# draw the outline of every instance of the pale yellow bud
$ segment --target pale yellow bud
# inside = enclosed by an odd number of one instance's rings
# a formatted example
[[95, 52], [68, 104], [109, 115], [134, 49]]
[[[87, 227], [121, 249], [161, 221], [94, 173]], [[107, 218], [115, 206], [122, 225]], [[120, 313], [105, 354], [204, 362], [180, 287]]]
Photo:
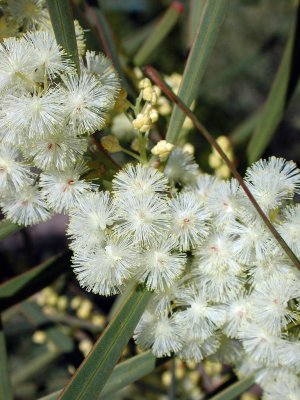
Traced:
[[165, 78], [166, 81], [169, 86], [171, 87], [175, 94], [179, 93], [178, 92], [179, 87], [182, 79], [182, 75], [181, 75], [177, 73], [173, 73], [173, 74]]
[[57, 302], [58, 298], [58, 296], [54, 291], [52, 294], [47, 297], [46, 304], [51, 306], [55, 306]]
[[151, 86], [149, 87], [145, 87], [147, 88], [143, 89], [143, 100], [150, 102], [151, 102], [151, 101], [153, 94], [155, 94], [152, 87]]
[[161, 95], [161, 90], [158, 86], [154, 85], [153, 88], [154, 91], [158, 99]]
[[142, 70], [140, 68], [136, 67], [133, 69], [133, 71], [137, 79], [141, 80], [143, 76]]
[[93, 345], [92, 341], [89, 339], [84, 339], [80, 341], [78, 346], [80, 351], [86, 356], [90, 351], [92, 349]]
[[214, 362], [206, 361], [204, 365], [205, 370], [207, 374], [211, 376], [211, 375], [220, 374], [222, 369], [222, 364], [219, 362]]
[[75, 373], [76, 369], [73, 365], [69, 365], [68, 364], [67, 369], [71, 376], [72, 375]]
[[258, 397], [254, 394], [248, 392], [246, 393], [245, 393], [241, 396], [241, 400], [258, 400]]
[[137, 153], [139, 150], [139, 142], [138, 138], [134, 138], [134, 139], [131, 144], [130, 146], [132, 150], [136, 151]]
[[141, 132], [147, 132], [151, 127], [152, 123], [150, 118], [149, 115], [140, 113], [140, 114], [137, 115], [136, 119], [134, 119], [132, 123], [133, 127]]
[[195, 147], [190, 143], [186, 143], [185, 145], [184, 143], [183, 149], [182, 147], [183, 152], [193, 155], [194, 155], [195, 151]]
[[44, 331], [38, 330], [36, 331], [35, 331], [32, 337], [32, 341], [37, 344], [44, 344], [46, 341], [47, 337]]
[[96, 314], [91, 317], [91, 322], [95, 325], [100, 327], [104, 327], [106, 321], [104, 316], [99, 314]]
[[230, 170], [226, 164], [221, 165], [219, 168], [216, 169], [216, 175], [222, 178], [229, 178], [231, 174]]
[[194, 126], [193, 123], [190, 118], [186, 117], [183, 124], [183, 129], [189, 130], [193, 129]]
[[77, 312], [76, 314], [78, 318], [84, 319], [88, 319], [90, 316], [92, 308], [92, 303], [88, 300], [83, 300], [80, 306], [77, 310]]
[[57, 301], [57, 306], [58, 310], [62, 311], [66, 309], [68, 305], [68, 300], [66, 296], [59, 296], [59, 297]]
[[111, 153], [115, 153], [121, 151], [122, 149], [119, 143], [119, 141], [117, 137], [112, 135], [108, 135], [101, 138], [101, 143], [104, 149]]
[[195, 384], [197, 384], [199, 380], [199, 372], [197, 371], [191, 371], [189, 374], [189, 379]]
[[167, 371], [162, 374], [162, 381], [163, 385], [166, 385], [164, 386], [169, 387], [172, 381], [172, 375], [170, 371]]
[[222, 161], [215, 153], [211, 153], [209, 156], [208, 161], [210, 167], [214, 169], [216, 169], [220, 167], [222, 163]]
[[151, 88], [152, 86], [152, 84], [149, 78], [146, 78], [142, 79], [139, 83], [138, 88], [139, 86], [139, 89]]
[[226, 151], [230, 149], [231, 149], [231, 144], [229, 140], [226, 136], [219, 136], [216, 140], [217, 142], [226, 154]]
[[165, 116], [170, 114], [172, 110], [170, 103], [165, 97], [162, 96], [158, 98], [157, 105], [159, 114]]
[[149, 112], [149, 116], [150, 118], [152, 123], [154, 123], [158, 121], [159, 115], [156, 109], [152, 108], [152, 110], [151, 108]]
[[166, 140], [161, 140], [152, 148], [151, 153], [156, 156], [158, 156], [161, 161], [165, 161], [174, 147], [174, 145], [170, 143], [166, 142]]
[[75, 310], [76, 309], [79, 307], [82, 302], [82, 298], [78, 296], [74, 296], [76, 297], [72, 298], [70, 305], [71, 308]]

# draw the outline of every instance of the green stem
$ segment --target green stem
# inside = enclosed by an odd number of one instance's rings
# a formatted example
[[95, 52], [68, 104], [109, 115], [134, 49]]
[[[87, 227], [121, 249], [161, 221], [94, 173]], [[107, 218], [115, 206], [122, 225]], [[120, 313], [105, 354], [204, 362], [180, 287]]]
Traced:
[[132, 152], [131, 151], [126, 149], [121, 146], [122, 152], [125, 152], [123, 153], [127, 154], [133, 158], [134, 158], [140, 162], [141, 162], [141, 158], [136, 154]]

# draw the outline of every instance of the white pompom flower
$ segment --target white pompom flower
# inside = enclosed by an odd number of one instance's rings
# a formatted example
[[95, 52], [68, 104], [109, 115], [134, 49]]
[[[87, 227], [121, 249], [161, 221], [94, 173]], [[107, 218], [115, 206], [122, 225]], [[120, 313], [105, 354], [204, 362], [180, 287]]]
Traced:
[[23, 39], [11, 38], [2, 40], [4, 41], [0, 45], [0, 91], [13, 87], [19, 86], [32, 89], [34, 85], [32, 78], [37, 65], [36, 55], [33, 46], [28, 43]]
[[182, 272], [184, 268], [186, 260], [186, 257], [184, 253], [179, 253], [176, 249], [176, 241], [172, 238], [166, 238], [157, 243], [150, 244], [146, 249], [141, 250], [139, 266], [137, 274], [137, 279], [142, 282], [145, 282], [148, 289], [153, 290], [164, 291], [167, 287], [171, 287], [176, 279]]
[[224, 324], [226, 317], [226, 309], [221, 305], [214, 305], [209, 299], [205, 290], [198, 289], [193, 285], [190, 289], [185, 291], [183, 295], [176, 298], [176, 304], [179, 306], [186, 307], [185, 310], [176, 312], [174, 317], [179, 326], [189, 327], [189, 336], [191, 337], [198, 338], [200, 342], [213, 335], [214, 332]]
[[188, 330], [183, 337], [184, 342], [182, 348], [178, 354], [181, 359], [188, 361], [192, 361], [198, 363], [202, 361], [206, 357], [213, 354], [217, 351], [220, 346], [220, 342], [217, 336], [213, 336], [208, 338], [204, 340], [200, 340], [199, 338], [195, 338]]
[[192, 155], [186, 152], [179, 148], [175, 147], [170, 154], [166, 165], [164, 171], [165, 176], [171, 181], [178, 182], [185, 184], [191, 185], [192, 182], [195, 182], [199, 173], [199, 168], [197, 164], [196, 164]]
[[73, 268], [80, 285], [88, 291], [91, 291], [96, 294], [107, 296], [119, 293], [122, 286], [132, 275], [136, 266], [136, 261], [137, 249], [130, 241], [110, 235], [101, 247], [92, 252], [84, 254], [80, 251], [75, 253], [72, 260], [73, 264]]
[[62, 171], [76, 163], [77, 160], [80, 159], [87, 149], [88, 143], [86, 138], [70, 136], [67, 126], [41, 138], [37, 138], [27, 141], [22, 148], [24, 154], [26, 158], [32, 160], [37, 167], [43, 170], [56, 169]]
[[[85, 55], [86, 63], [86, 70], [90, 73], [96, 75], [97, 79], [99, 79], [102, 85], [102, 86], [113, 99], [115, 98], [120, 90], [120, 85], [119, 78], [110, 60], [103, 54], [97, 54], [93, 51], [87, 51]], [[82, 68], [85, 68], [83, 62], [82, 64]]]
[[11, 146], [3, 144], [1, 144], [0, 151], [0, 190], [2, 191], [6, 190], [7, 192], [11, 187], [15, 190], [19, 190], [23, 186], [32, 183], [33, 179], [33, 175], [30, 171], [30, 168], [21, 162], [21, 156], [19, 151]]
[[233, 250], [236, 258], [240, 263], [249, 264], [255, 263], [268, 257], [274, 250], [276, 246], [275, 240], [261, 220], [257, 219], [253, 220], [244, 219], [246, 220], [242, 222], [235, 221], [229, 226], [227, 230], [234, 239], [233, 242]]
[[36, 73], [36, 79], [37, 79], [43, 82], [46, 76], [53, 77], [60, 73], [71, 73], [75, 71], [74, 67], [71, 63], [64, 50], [58, 46], [53, 32], [49, 31], [31, 31], [24, 34], [24, 39], [32, 45], [36, 51], [36, 62], [38, 69]]
[[58, 87], [51, 89], [41, 94], [26, 95], [20, 96], [17, 93], [8, 95], [4, 99], [2, 103], [2, 108], [5, 115], [2, 119], [3, 128], [8, 131], [13, 130], [17, 132], [19, 136], [23, 136], [25, 143], [27, 138], [39, 138], [54, 133], [58, 127], [60, 127], [64, 121], [65, 115], [64, 99], [60, 88]]
[[172, 219], [171, 232], [177, 240], [179, 245], [180, 250], [188, 250], [193, 249], [202, 242], [208, 231], [208, 223], [210, 215], [208, 211], [198, 202], [195, 194], [191, 192], [185, 192], [177, 195], [171, 200], [170, 204]]
[[236, 179], [232, 179], [229, 181], [221, 181], [214, 185], [212, 190], [211, 190], [207, 205], [215, 220], [215, 224], [224, 226], [224, 224], [229, 225], [237, 216], [240, 208], [239, 191], [239, 184]]
[[201, 273], [209, 275], [218, 275], [223, 273], [238, 274], [242, 271], [242, 265], [238, 262], [234, 252], [234, 242], [228, 234], [212, 232], [202, 244], [194, 252], [195, 257], [194, 262], [194, 266]]
[[64, 92], [66, 111], [66, 115], [73, 130], [79, 134], [91, 134], [98, 130], [100, 130], [105, 124], [106, 113], [114, 104], [110, 96], [107, 96], [107, 92], [102, 87], [100, 81], [83, 70], [79, 76], [72, 74], [61, 76], [65, 87]]
[[42, 221], [47, 220], [50, 216], [50, 214], [46, 207], [46, 205], [37, 187], [38, 186], [25, 185], [17, 192], [11, 192], [4, 197], [1, 201], [2, 209], [6, 217], [16, 224], [27, 226], [33, 225]]
[[150, 244], [154, 241], [159, 240], [162, 235], [166, 234], [170, 226], [170, 219], [169, 206], [167, 201], [157, 196], [150, 196], [146, 195], [135, 197], [132, 195], [115, 199], [114, 203], [116, 207], [116, 213], [119, 223], [114, 228], [117, 234], [126, 237], [130, 237], [136, 242], [144, 244]]
[[267, 160], [259, 160], [246, 170], [246, 183], [254, 197], [265, 212], [268, 212], [275, 209], [279, 206], [281, 206], [284, 200], [292, 199], [295, 193], [298, 193], [300, 189], [300, 172], [296, 165], [293, 161], [287, 161], [282, 158], [271, 157]]
[[224, 333], [230, 338], [238, 338], [238, 332], [242, 329], [244, 324], [251, 322], [253, 318], [252, 308], [252, 304], [251, 297], [241, 294], [240, 294], [238, 298], [234, 299], [227, 304], [227, 315], [226, 322], [223, 328]]
[[263, 363], [269, 366], [279, 366], [279, 346], [280, 338], [271, 334], [264, 328], [253, 322], [251, 323], [245, 324], [239, 333], [239, 339], [242, 340], [243, 347], [246, 353], [256, 362]]
[[53, 170], [45, 172], [40, 175], [40, 185], [42, 189], [42, 194], [48, 205], [52, 210], [59, 213], [68, 211], [82, 202], [82, 196], [94, 189], [95, 185], [88, 183], [79, 177], [85, 172], [87, 167], [81, 162], [74, 166], [70, 167], [63, 171]]
[[81, 199], [76, 208], [72, 209], [69, 214], [70, 216], [70, 220], [67, 232], [72, 241], [70, 247], [75, 251], [82, 252], [89, 252], [98, 248], [103, 245], [106, 237], [106, 229], [113, 225], [114, 219], [114, 209], [113, 209], [110, 197], [109, 192], [93, 192], [82, 195]]
[[140, 164], [134, 165], [129, 163], [126, 167], [116, 174], [112, 182], [114, 195], [118, 197], [127, 196], [131, 196], [133, 192], [136, 197], [140, 195], [155, 195], [153, 194], [161, 195], [162, 197], [166, 194], [168, 181], [161, 172], [151, 167], [147, 167]]
[[153, 310], [146, 310], [135, 330], [134, 337], [137, 344], [145, 350], [151, 348], [154, 355], [158, 357], [170, 356], [172, 352], [177, 353], [182, 347], [182, 328], [177, 324], [172, 316], [169, 319], [166, 315], [156, 316]]
[[277, 230], [295, 254], [300, 258], [300, 204], [296, 204], [295, 206], [290, 206], [285, 208], [283, 212], [283, 219], [282, 223], [277, 226]]
[[262, 282], [260, 286], [255, 289], [252, 294], [252, 309], [257, 323], [264, 327], [269, 332], [275, 335], [280, 336], [282, 328], [286, 328], [288, 324], [296, 320], [296, 314], [289, 307], [289, 302], [294, 299], [300, 299], [300, 284], [298, 280], [292, 278], [291, 275], [287, 275], [283, 278], [282, 274], [277, 274], [275, 270], [268, 281]]
[[191, 191], [195, 193], [197, 198], [198, 202], [203, 205], [206, 205], [210, 196], [215, 190], [215, 186], [218, 186], [219, 182], [217, 177], [207, 174], [202, 174], [197, 177], [197, 178], [194, 184], [185, 188], [184, 187], [184, 191]]

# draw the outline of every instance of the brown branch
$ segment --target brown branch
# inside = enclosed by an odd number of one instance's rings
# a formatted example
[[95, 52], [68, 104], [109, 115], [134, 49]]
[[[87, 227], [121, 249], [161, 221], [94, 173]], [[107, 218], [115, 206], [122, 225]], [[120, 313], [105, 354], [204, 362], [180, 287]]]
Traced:
[[231, 171], [233, 175], [237, 180], [247, 196], [268, 228], [295, 266], [300, 270], [300, 261], [272, 224], [257, 202], [238, 172], [234, 164], [229, 159], [215, 139], [211, 135], [201, 122], [197, 118], [193, 113], [182, 101], [179, 97], [175, 95], [171, 89], [166, 85], [160, 77], [158, 72], [152, 66], [145, 66], [143, 69], [145, 74], [154, 82], [173, 103], [177, 104], [180, 109], [190, 118], [197, 129], [218, 153]]

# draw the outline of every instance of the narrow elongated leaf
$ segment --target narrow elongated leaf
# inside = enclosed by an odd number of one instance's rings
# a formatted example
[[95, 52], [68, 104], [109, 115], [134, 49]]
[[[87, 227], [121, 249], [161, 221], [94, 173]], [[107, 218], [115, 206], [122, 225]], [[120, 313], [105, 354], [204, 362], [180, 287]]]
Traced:
[[156, 51], [160, 44], [172, 29], [178, 20], [183, 11], [183, 5], [178, 1], [174, 1], [169, 7], [159, 22], [155, 27], [151, 33], [147, 38], [142, 46], [137, 53], [133, 60], [133, 61], [136, 66], [140, 66], [149, 60], [149, 57]]
[[8, 371], [7, 358], [6, 349], [5, 338], [2, 325], [1, 314], [0, 315], [0, 399], [3, 400], [11, 400], [13, 399], [12, 390], [10, 382], [10, 379]]
[[231, 400], [235, 399], [240, 395], [246, 391], [248, 389], [255, 384], [254, 378], [252, 376], [238, 381], [227, 388], [218, 394], [212, 397], [211, 400]]
[[7, 281], [0, 285], [0, 312], [15, 304], [23, 300], [47, 286], [63, 273], [68, 271], [70, 254], [69, 252], [62, 255], [52, 257], [34, 268]]
[[297, 15], [291, 27], [288, 39], [280, 65], [264, 106], [258, 123], [247, 148], [248, 161], [251, 163], [255, 161], [261, 156], [271, 140], [281, 120], [298, 83], [300, 74], [300, 7], [298, 1], [298, 8]]
[[9, 236], [18, 231], [22, 229], [22, 226], [17, 225], [13, 223], [8, 220], [2, 220], [0, 223], [0, 240], [4, 239]]
[[[104, 387], [101, 396], [101, 400], [107, 396], [112, 394], [152, 372], [156, 367], [156, 359], [150, 351], [141, 354], [133, 357], [121, 363], [115, 367], [112, 373]], [[57, 391], [53, 393], [40, 399], [41, 400], [54, 400], [58, 398], [61, 391]]]
[[150, 373], [155, 369], [156, 365], [156, 359], [153, 355], [151, 351], [138, 355], [127, 360], [118, 365], [113, 371], [109, 379], [105, 385], [101, 394], [101, 399], [104, 399], [106, 396], [116, 392], [119, 390], [145, 376]]
[[65, 400], [70, 400], [87, 399], [91, 400], [96, 399], [107, 381], [124, 348], [132, 335], [135, 327], [139, 320], [152, 294], [138, 286], [128, 296], [127, 300], [112, 320], [98, 340], [89, 354], [81, 365], [65, 388], [62, 394], [59, 398]]
[[73, 350], [74, 345], [73, 340], [54, 325], [42, 311], [40, 307], [35, 303], [29, 301], [21, 303], [19, 307], [21, 311], [32, 324], [38, 328], [36, 329], [44, 330], [49, 340], [54, 343], [58, 350], [62, 352], [69, 352]]
[[66, 52], [71, 58], [77, 68], [78, 73], [80, 72], [79, 59], [76, 38], [73, 18], [71, 6], [69, 0], [46, 0], [51, 20], [52, 25], [55, 35], [58, 44], [63, 47]]
[[188, 24], [187, 45], [188, 49], [192, 46], [195, 35], [196, 34], [201, 15], [203, 6], [204, 6], [205, 2], [205, 0], [189, 0], [189, 5]]
[[[211, 51], [216, 41], [228, 4], [228, 0], [205, 0], [194, 41], [186, 64], [178, 95], [187, 106], [189, 107], [199, 91], [199, 86], [205, 71]], [[172, 143], [176, 143], [185, 118], [185, 115], [176, 104], [173, 110], [166, 136], [166, 140]]]

